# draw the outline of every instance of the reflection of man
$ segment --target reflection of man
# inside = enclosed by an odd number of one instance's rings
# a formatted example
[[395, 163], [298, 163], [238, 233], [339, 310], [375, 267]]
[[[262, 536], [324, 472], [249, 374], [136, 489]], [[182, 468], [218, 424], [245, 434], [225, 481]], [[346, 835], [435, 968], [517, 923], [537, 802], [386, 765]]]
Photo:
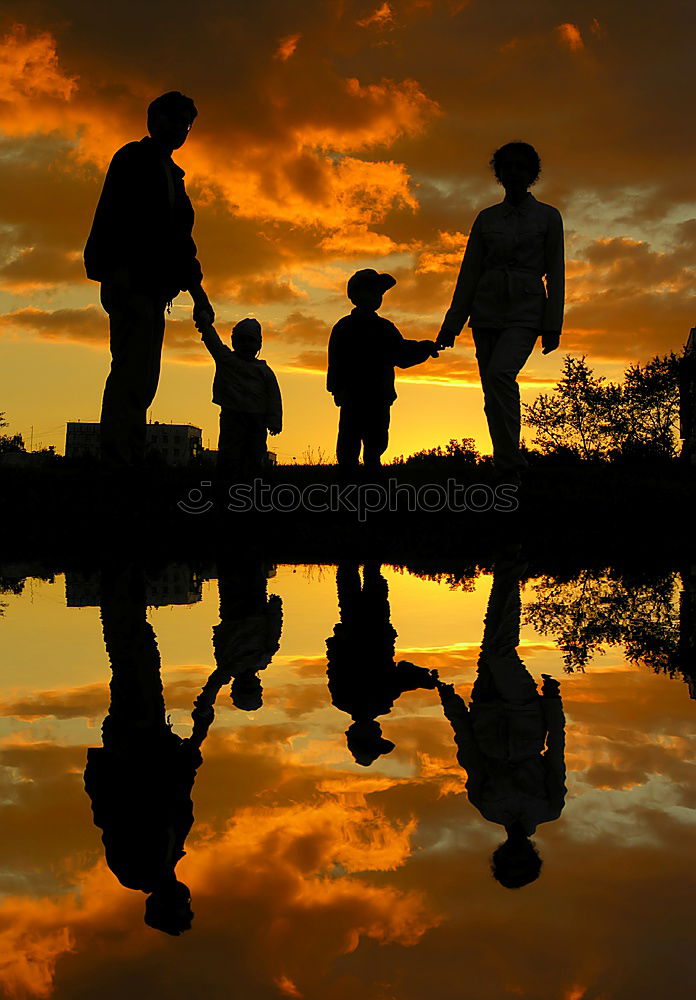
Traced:
[[105, 643], [112, 670], [110, 707], [102, 728], [103, 747], [88, 749], [84, 781], [91, 801], [95, 824], [101, 829], [107, 864], [124, 886], [147, 893], [145, 923], [174, 936], [190, 928], [193, 915], [188, 887], [176, 879], [175, 869], [194, 819], [191, 794], [197, 770], [202, 762], [200, 748], [212, 719], [212, 702], [209, 690], [194, 712], [193, 736], [182, 740], [167, 724], [160, 671], [160, 660], [153, 628], [147, 621], [143, 576], [136, 571], [103, 574], [101, 613]]
[[232, 678], [231, 695], [233, 703], [239, 709], [253, 711], [261, 707], [263, 698], [262, 683], [258, 674], [269, 665], [279, 647], [282, 628], [282, 600], [276, 595], [267, 596], [267, 575], [263, 564], [258, 561], [248, 562], [237, 560], [231, 565], [219, 563], [220, 623], [213, 628], [213, 642], [216, 662], [221, 677]]
[[530, 838], [540, 823], [557, 819], [563, 810], [565, 798], [564, 728], [565, 722], [558, 682], [545, 674], [541, 694], [518, 654], [520, 619], [520, 566], [509, 560], [495, 564], [493, 584], [487, 610], [481, 653], [469, 708], [450, 684], [437, 683], [443, 707], [454, 731], [458, 762], [466, 769], [468, 798], [487, 820], [504, 826], [508, 839], [493, 853], [492, 866], [493, 876], [506, 888], [518, 888], [538, 878], [542, 862]]
[[407, 691], [435, 687], [436, 680], [433, 672], [406, 661], [395, 662], [395, 642], [397, 634], [390, 622], [390, 612], [387, 583], [380, 571], [379, 564], [365, 564], [362, 585], [357, 564], [341, 563], [337, 571], [337, 581], [340, 621], [327, 641], [328, 682], [333, 704], [351, 716], [353, 722], [346, 733], [348, 746], [356, 762], [363, 766], [369, 766], [379, 757], [391, 752], [395, 745], [384, 738], [377, 717], [389, 713], [400, 696]]
[[184, 173], [172, 160], [171, 153], [183, 145], [198, 113], [192, 100], [178, 92], [170, 92], [154, 100], [148, 108], [148, 136], [119, 149], [113, 157], [107, 173], [84, 254], [87, 276], [101, 283], [101, 302], [109, 316], [112, 361], [104, 392], [101, 417], [101, 441], [103, 458], [117, 467], [138, 464], [144, 456], [147, 409], [154, 398], [158, 384], [165, 323], [165, 307], [183, 290], [190, 291], [194, 304], [193, 317], [196, 322], [212, 322], [215, 314], [202, 287], [202, 274], [192, 236], [194, 213], [184, 185]]

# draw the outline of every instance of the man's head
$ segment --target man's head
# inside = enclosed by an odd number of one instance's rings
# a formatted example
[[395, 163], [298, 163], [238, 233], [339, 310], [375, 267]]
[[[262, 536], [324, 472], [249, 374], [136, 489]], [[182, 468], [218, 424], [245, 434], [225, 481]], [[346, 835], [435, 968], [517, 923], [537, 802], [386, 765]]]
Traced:
[[514, 141], [505, 144], [496, 150], [490, 162], [491, 167], [497, 180], [506, 190], [525, 191], [537, 181], [541, 171], [541, 161], [539, 155], [534, 147], [526, 142]]
[[357, 764], [365, 767], [369, 766], [382, 755], [386, 755], [395, 749], [395, 743], [383, 738], [380, 724], [375, 720], [355, 721], [346, 732], [348, 746]]
[[148, 108], [147, 119], [147, 125], [150, 136], [170, 151], [180, 148], [184, 143], [197, 115], [197, 109], [192, 99], [177, 91], [172, 91], [164, 94], [152, 101]]
[[247, 360], [253, 360], [258, 355], [262, 345], [262, 334], [260, 322], [253, 318], [247, 318], [242, 320], [234, 326], [231, 336], [232, 347], [236, 354]]
[[373, 269], [364, 269], [356, 272], [352, 275], [347, 284], [347, 295], [350, 301], [358, 308], [376, 312], [381, 306], [384, 292], [396, 285], [396, 280], [390, 274], [380, 273]]
[[148, 926], [173, 936], [178, 936], [192, 927], [193, 914], [190, 903], [191, 898], [189, 888], [174, 878], [157, 889], [147, 898], [145, 908], [145, 922]]

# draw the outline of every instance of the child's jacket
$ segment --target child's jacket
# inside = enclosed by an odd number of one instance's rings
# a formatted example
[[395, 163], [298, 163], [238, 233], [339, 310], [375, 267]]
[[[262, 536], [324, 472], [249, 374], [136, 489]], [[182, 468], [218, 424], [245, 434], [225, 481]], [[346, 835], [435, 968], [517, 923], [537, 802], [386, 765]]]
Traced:
[[421, 363], [431, 356], [432, 341], [407, 341], [393, 323], [374, 312], [354, 310], [337, 322], [331, 333], [328, 350], [327, 390], [335, 396], [338, 405], [346, 401], [382, 402], [391, 403], [396, 399], [394, 376], [394, 367], [407, 368]]
[[217, 364], [213, 385], [213, 402], [224, 408], [246, 413], [264, 415], [267, 428], [280, 430], [282, 426], [282, 402], [280, 390], [275, 374], [265, 361], [258, 359], [247, 360], [241, 357], [223, 343], [215, 330], [211, 327], [202, 334], [202, 340]]

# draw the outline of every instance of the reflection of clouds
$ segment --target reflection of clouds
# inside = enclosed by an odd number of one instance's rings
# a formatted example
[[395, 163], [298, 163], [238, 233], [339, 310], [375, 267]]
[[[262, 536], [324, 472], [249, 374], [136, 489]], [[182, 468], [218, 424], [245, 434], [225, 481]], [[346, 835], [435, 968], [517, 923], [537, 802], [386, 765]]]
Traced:
[[[232, 974], [247, 981], [247, 988], [275, 981], [312, 982], [326, 975], [337, 956], [353, 953], [362, 939], [411, 947], [439, 922], [420, 892], [371, 885], [354, 873], [393, 871], [408, 859], [415, 822], [390, 823], [382, 811], [361, 801], [343, 801], [339, 792], [318, 803], [241, 809], [220, 836], [195, 842], [180, 867], [196, 901], [197, 921], [206, 939], [198, 945], [219, 949], [217, 963], [228, 961], [224, 941], [232, 944], [234, 953], [244, 943]], [[119, 888], [100, 863], [73, 876], [77, 888], [55, 900], [6, 900], [0, 909], [0, 977], [11, 996], [47, 996], [57, 960], [68, 952], [76, 952], [68, 976], [77, 985], [90, 968], [89, 949], [97, 941], [111, 941], [103, 958], [107, 968], [115, 961], [128, 961], [133, 975], [139, 966], [152, 973], [152, 957], [165, 952], [159, 937], [140, 930], [131, 896]], [[59, 976], [57, 996], [63, 995]]]
[[[510, 934], [510, 913], [492, 893], [492, 880], [481, 860], [496, 838], [467, 802], [446, 722], [429, 714], [419, 692], [403, 696], [403, 714], [388, 720], [406, 764], [397, 774], [349, 772], [340, 731], [333, 739], [338, 759], [329, 768], [319, 742], [301, 760], [291, 742], [305, 731], [304, 725], [285, 717], [260, 725], [212, 729], [195, 789], [196, 822], [179, 869], [192, 890], [197, 915], [191, 952], [177, 940], [175, 951], [142, 925], [142, 900], [122, 889], [99, 861], [99, 844], [79, 782], [84, 751], [47, 745], [4, 748], [2, 761], [20, 783], [14, 807], [1, 810], [0, 849], [20, 873], [59, 867], [48, 885], [28, 879], [33, 895], [6, 898], [0, 910], [0, 961], [6, 985], [19, 998], [50, 995], [60, 1000], [82, 995], [98, 982], [104, 1000], [122, 996], [126, 983], [146, 984], [152, 996], [169, 992], [174, 974], [182, 996], [201, 991], [200, 969], [216, 987], [233, 977], [240, 996], [292, 995], [292, 988], [312, 1000], [345, 1000], [347, 975], [369, 1000], [382, 1000], [373, 983], [390, 982], [404, 1000], [436, 995], [439, 1000], [499, 1000], [512, 981], [524, 997], [565, 996], [573, 983], [622, 1000], [662, 996], [653, 957], [657, 949], [676, 965], [680, 962], [678, 928], [688, 926], [686, 895], [680, 891], [689, 856], [684, 793], [692, 708], [681, 684], [645, 672], [620, 670], [568, 678], [564, 683], [573, 782], [562, 829], [541, 828], [538, 834], [548, 866], [543, 881], [530, 888], [529, 902], [516, 903], [515, 934]], [[620, 769], [645, 766], [648, 778], [638, 788], [610, 791], [593, 786], [593, 770], [610, 760]], [[317, 719], [328, 746], [336, 728], [335, 709]], [[449, 670], [460, 669], [461, 649], [441, 656]], [[661, 938], [654, 913], [670, 913]], [[477, 990], [462, 986], [462, 962]], [[529, 962], [544, 940], [544, 962]], [[305, 680], [310, 688], [317, 680], [309, 668]]]
[[663, 850], [668, 849], [676, 836], [692, 836], [696, 829], [696, 816], [692, 802], [685, 802], [680, 788], [665, 774], [643, 775], [638, 784], [590, 787], [583, 787], [582, 779], [571, 789], [566, 818], [571, 828], [570, 835], [573, 840], [597, 843], [610, 836], [625, 847], [648, 845]]
[[[385, 983], [399, 1000], [497, 1000], [512, 993], [531, 998], [610, 997], [614, 1000], [651, 1000], [665, 995], [664, 968], [682, 970], [692, 902], [684, 887], [690, 869], [693, 793], [689, 791], [693, 706], [682, 683], [617, 661], [607, 656], [587, 675], [569, 675], [563, 684], [571, 790], [562, 823], [540, 828], [538, 836], [547, 865], [543, 880], [529, 888], [529, 897], [502, 906], [484, 860], [498, 837], [467, 801], [448, 726], [438, 715], [433, 692], [405, 694], [384, 726], [399, 747], [384, 766], [363, 774], [348, 760], [338, 713], [328, 702], [324, 657], [280, 656], [267, 680], [267, 706], [254, 722], [221, 699], [194, 792], [196, 821], [180, 869], [193, 891], [196, 918], [190, 941], [166, 942], [142, 925], [142, 899], [122, 889], [99, 861], [100, 843], [81, 784], [85, 749], [46, 742], [62, 732], [57, 721], [102, 716], [106, 685], [56, 686], [5, 699], [0, 708], [31, 725], [23, 739], [0, 747], [0, 855], [16, 872], [0, 908], [0, 967], [8, 996], [71, 999], [98, 993], [103, 1000], [120, 1000], [130, 990], [154, 996], [226, 995], [232, 985], [240, 997], [304, 996], [309, 1000], [384, 999]], [[421, 649], [417, 633], [397, 655], [440, 671], [467, 693], [474, 677], [477, 643]], [[186, 712], [211, 667], [192, 662], [164, 670], [167, 710]], [[559, 673], [559, 655], [530, 632], [521, 654]], [[669, 985], [670, 1000], [686, 1000], [691, 991], [686, 977]], [[476, 637], [476, 621], [452, 634]], [[431, 614], [427, 596], [408, 605]], [[314, 650], [316, 635], [308, 632], [301, 643]], [[407, 605], [393, 598], [395, 618]], [[457, 593], [461, 610], [473, 597]]]

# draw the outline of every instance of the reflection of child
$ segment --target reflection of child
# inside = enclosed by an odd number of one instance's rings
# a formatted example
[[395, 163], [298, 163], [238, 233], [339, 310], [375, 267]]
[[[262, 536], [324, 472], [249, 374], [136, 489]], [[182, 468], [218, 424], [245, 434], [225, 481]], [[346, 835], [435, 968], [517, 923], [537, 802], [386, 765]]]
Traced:
[[227, 680], [232, 679], [231, 694], [233, 704], [239, 709], [250, 712], [260, 708], [263, 701], [263, 690], [259, 673], [268, 667], [279, 648], [282, 626], [282, 600], [276, 595], [267, 593], [267, 568], [259, 561], [248, 562], [236, 556], [232, 564], [218, 561], [220, 605], [220, 622], [213, 629], [213, 642], [216, 662], [221, 673]]
[[356, 307], [333, 327], [329, 343], [327, 388], [340, 408], [339, 428], [336, 452], [339, 465], [350, 468], [357, 466], [362, 445], [364, 465], [379, 468], [381, 457], [387, 448], [391, 406], [396, 398], [394, 383], [394, 367], [407, 368], [439, 355], [433, 341], [407, 341], [393, 323], [378, 315], [384, 292], [395, 285], [395, 279], [387, 274], [380, 274], [371, 268], [355, 272], [348, 282], [347, 295]]
[[395, 644], [397, 633], [391, 624], [387, 582], [381, 574], [379, 565], [369, 563], [364, 566], [362, 587], [357, 564], [342, 562], [337, 569], [337, 583], [340, 613], [340, 621], [327, 641], [328, 683], [333, 705], [351, 716], [352, 724], [346, 732], [348, 747], [358, 765], [369, 767], [377, 758], [394, 750], [395, 744], [383, 737], [378, 717], [389, 714], [395, 703], [405, 692], [421, 689], [433, 689], [436, 684], [435, 672], [406, 661], [395, 662]]
[[282, 426], [282, 400], [276, 376], [266, 362], [257, 358], [262, 346], [261, 327], [257, 320], [249, 318], [236, 323], [231, 336], [232, 349], [224, 345], [212, 325], [202, 330], [202, 340], [215, 361], [216, 369], [213, 387], [213, 402], [220, 405], [220, 432], [218, 448], [218, 472], [244, 480], [260, 473], [267, 461], [267, 430], [274, 435], [280, 433]]

